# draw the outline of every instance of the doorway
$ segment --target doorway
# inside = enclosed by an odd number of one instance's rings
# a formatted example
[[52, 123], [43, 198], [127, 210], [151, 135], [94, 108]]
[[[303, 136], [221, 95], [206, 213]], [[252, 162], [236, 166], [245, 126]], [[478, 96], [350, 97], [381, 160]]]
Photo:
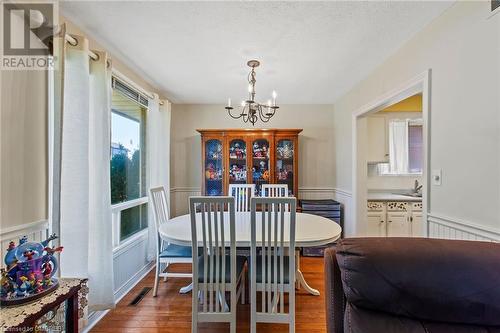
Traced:
[[424, 237], [428, 236], [427, 219], [427, 213], [429, 210], [429, 190], [430, 180], [429, 176], [430, 154], [430, 139], [429, 135], [430, 123], [430, 81], [431, 71], [427, 70], [416, 77], [403, 84], [399, 87], [390, 92], [379, 97], [371, 103], [362, 107], [353, 114], [352, 119], [352, 149], [353, 153], [352, 158], [353, 172], [352, 176], [353, 190], [353, 219], [354, 225], [353, 227], [355, 236], [375, 236], [369, 230], [367, 205], [368, 201], [368, 168], [367, 157], [370, 149], [367, 145], [367, 118], [374, 114], [411, 97], [417, 95], [421, 96], [421, 122], [422, 148], [421, 175], [420, 177], [422, 186], [421, 191], [421, 203], [422, 208], [421, 213], [421, 231], [419, 234]]

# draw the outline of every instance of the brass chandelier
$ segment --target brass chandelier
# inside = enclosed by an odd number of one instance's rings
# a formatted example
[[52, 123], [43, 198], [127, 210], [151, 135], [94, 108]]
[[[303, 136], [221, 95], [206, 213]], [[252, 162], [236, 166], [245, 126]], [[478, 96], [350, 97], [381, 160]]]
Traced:
[[251, 60], [246, 63], [252, 69], [248, 76], [248, 99], [241, 102], [241, 113], [234, 115], [232, 113], [234, 109], [231, 104], [231, 100], [229, 97], [227, 106], [225, 108], [230, 116], [235, 119], [241, 119], [246, 123], [250, 122], [254, 127], [259, 118], [262, 122], [266, 123], [274, 116], [277, 109], [279, 108], [276, 103], [276, 99], [277, 95], [275, 91], [272, 92], [272, 100], [268, 100], [267, 104], [262, 104], [255, 101], [255, 93], [256, 75], [255, 68], [259, 66], [260, 62], [256, 60]]

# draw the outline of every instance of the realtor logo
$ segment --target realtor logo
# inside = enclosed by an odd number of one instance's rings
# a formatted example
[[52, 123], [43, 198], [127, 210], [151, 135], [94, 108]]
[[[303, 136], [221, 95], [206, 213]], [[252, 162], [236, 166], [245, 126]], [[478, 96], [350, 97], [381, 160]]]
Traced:
[[55, 4], [50, 2], [3, 2], [1, 7], [2, 27], [2, 69], [47, 69], [52, 67], [53, 42], [54, 32], [56, 25], [57, 16], [55, 12]]

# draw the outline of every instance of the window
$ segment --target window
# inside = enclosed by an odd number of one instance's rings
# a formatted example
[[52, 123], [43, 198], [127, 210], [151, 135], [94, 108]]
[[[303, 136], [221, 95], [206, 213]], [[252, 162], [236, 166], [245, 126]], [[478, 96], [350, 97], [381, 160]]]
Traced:
[[387, 175], [421, 174], [423, 169], [423, 128], [421, 119], [402, 120], [392, 119], [389, 124], [389, 163], [379, 163], [378, 168], [379, 174]]
[[145, 136], [147, 108], [126, 94], [114, 84], [112, 98], [111, 129], [111, 167], [111, 199], [114, 213], [119, 214], [119, 242], [146, 228], [148, 224], [147, 213], [146, 164], [146, 143]]
[[412, 124], [410, 121], [408, 128], [408, 145], [409, 173], [422, 173], [423, 167], [423, 126], [420, 124]]

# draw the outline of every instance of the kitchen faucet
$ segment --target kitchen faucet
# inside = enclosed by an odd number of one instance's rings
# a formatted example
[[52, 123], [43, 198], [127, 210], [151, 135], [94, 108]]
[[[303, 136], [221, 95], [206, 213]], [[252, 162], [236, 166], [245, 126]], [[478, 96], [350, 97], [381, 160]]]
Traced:
[[419, 184], [418, 180], [415, 180], [415, 183], [413, 191], [416, 193], [419, 193], [422, 189], [423, 185], [421, 184]]

